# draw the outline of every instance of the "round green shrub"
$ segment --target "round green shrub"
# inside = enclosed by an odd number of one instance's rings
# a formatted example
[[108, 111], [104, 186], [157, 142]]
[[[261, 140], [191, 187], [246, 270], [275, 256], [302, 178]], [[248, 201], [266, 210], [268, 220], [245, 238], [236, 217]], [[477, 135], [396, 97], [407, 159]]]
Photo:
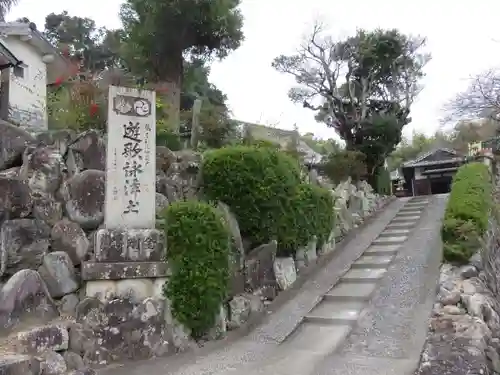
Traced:
[[230, 237], [229, 232], [224, 224], [222, 215], [216, 208], [208, 204], [194, 201], [184, 201], [171, 204], [165, 211], [165, 230], [168, 244], [167, 259], [172, 270], [172, 274], [165, 286], [164, 293], [171, 302], [172, 313], [175, 318], [191, 330], [193, 337], [201, 337], [213, 326], [220, 307], [227, 295], [229, 284], [229, 265]]
[[297, 188], [294, 198], [287, 211], [280, 219], [280, 225], [281, 229], [278, 235], [278, 251], [281, 256], [293, 255], [298, 248], [306, 246], [313, 236], [317, 235], [318, 245], [320, 246], [326, 242], [334, 226], [335, 215], [334, 212], [334, 198], [329, 190], [316, 185], [301, 183]]
[[252, 245], [259, 245], [278, 238], [280, 226], [280, 220], [293, 202], [297, 187], [301, 181], [298, 161], [276, 149], [268, 147], [233, 146], [207, 152], [204, 156], [201, 171], [203, 191], [208, 200], [220, 201], [227, 203], [237, 218], [242, 235], [250, 241]]

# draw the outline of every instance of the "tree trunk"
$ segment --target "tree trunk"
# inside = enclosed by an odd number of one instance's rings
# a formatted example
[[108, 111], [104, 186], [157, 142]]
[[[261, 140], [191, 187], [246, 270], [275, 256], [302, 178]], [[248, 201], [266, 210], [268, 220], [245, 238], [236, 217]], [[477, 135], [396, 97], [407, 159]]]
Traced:
[[158, 88], [159, 96], [161, 97], [164, 104], [164, 114], [171, 130], [177, 133], [179, 132], [180, 122], [180, 102], [182, 85], [183, 65], [183, 61], [182, 52], [176, 54], [172, 54], [172, 56], [163, 67], [162, 77], [158, 83]]

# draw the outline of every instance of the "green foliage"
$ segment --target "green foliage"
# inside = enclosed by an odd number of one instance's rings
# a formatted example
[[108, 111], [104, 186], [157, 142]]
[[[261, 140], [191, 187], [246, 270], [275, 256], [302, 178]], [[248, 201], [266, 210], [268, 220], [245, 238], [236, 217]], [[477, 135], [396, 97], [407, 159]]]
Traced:
[[148, 79], [159, 80], [171, 79], [178, 83], [182, 69], [182, 56], [183, 52], [189, 52], [194, 56], [207, 56], [214, 53], [221, 58], [226, 56], [232, 50], [238, 48], [243, 38], [241, 29], [243, 20], [241, 13], [237, 8], [240, 0], [182, 0], [127, 0], [122, 6], [120, 14], [124, 29], [124, 57], [133, 72], [143, 72]]
[[364, 122], [360, 128], [356, 133], [353, 149], [362, 153], [366, 156], [365, 163], [366, 161], [367, 171], [370, 176], [375, 176], [376, 168], [383, 165], [385, 159], [395, 148], [401, 141], [402, 130], [405, 122], [399, 121], [397, 117], [393, 116], [383, 116], [375, 115], [368, 121]]
[[118, 31], [107, 30], [106, 28], [98, 28], [94, 20], [75, 16], [70, 16], [67, 11], [58, 14], [54, 13], [48, 14], [45, 19], [45, 26], [44, 35], [53, 45], [65, 51], [68, 57], [79, 59], [82, 71], [87, 71], [96, 72], [115, 65], [119, 60], [118, 54], [120, 47], [120, 36]]
[[334, 214], [334, 200], [331, 192], [327, 189], [311, 184], [302, 183], [298, 186], [292, 201], [287, 208], [287, 212], [281, 217], [279, 222], [281, 227], [278, 236], [278, 253], [283, 256], [294, 255], [297, 249], [306, 245], [315, 234], [317, 237], [319, 247], [326, 242], [334, 226], [335, 215]]
[[444, 244], [444, 259], [451, 262], [466, 263], [477, 249], [479, 245], [479, 240], [487, 229], [492, 199], [492, 182], [490, 173], [487, 166], [481, 163], [470, 163], [459, 168], [454, 178], [442, 225], [442, 237]]
[[221, 201], [229, 205], [237, 217], [242, 235], [250, 240], [252, 244], [259, 245], [273, 239], [278, 238], [280, 227], [280, 220], [287, 211], [288, 206], [292, 204], [296, 189], [300, 181], [300, 171], [297, 161], [284, 153], [270, 147], [232, 146], [206, 152], [203, 159], [203, 164], [201, 169], [204, 193], [209, 200]]
[[366, 156], [362, 153], [358, 151], [341, 150], [335, 153], [331, 153], [326, 159], [322, 166], [324, 172], [333, 182], [338, 183], [345, 180], [350, 176], [354, 181], [358, 181], [367, 174], [366, 165]]
[[376, 176], [374, 189], [378, 194], [385, 195], [390, 195], [391, 193], [391, 185], [390, 172], [383, 166], [377, 168], [375, 175]]
[[102, 131], [106, 131], [106, 118], [107, 114], [106, 95], [91, 81], [89, 82], [68, 82], [52, 91], [48, 92], [47, 103], [48, 122], [50, 129], [71, 129], [79, 132], [91, 129], [97, 129]]
[[223, 222], [223, 217], [217, 209], [208, 204], [192, 201], [184, 201], [171, 204], [165, 211], [166, 234], [168, 246], [167, 258], [172, 270], [172, 274], [165, 286], [164, 292], [171, 302], [172, 313], [175, 318], [191, 330], [193, 336], [197, 338], [202, 336], [213, 326], [220, 307], [227, 295], [229, 284], [229, 266], [230, 234]]

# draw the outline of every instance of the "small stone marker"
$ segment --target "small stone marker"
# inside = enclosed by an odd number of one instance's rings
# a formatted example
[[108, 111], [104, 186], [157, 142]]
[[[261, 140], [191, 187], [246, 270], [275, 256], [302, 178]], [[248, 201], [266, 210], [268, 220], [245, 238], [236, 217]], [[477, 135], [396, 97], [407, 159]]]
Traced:
[[155, 101], [155, 92], [122, 87], [110, 86], [109, 95], [106, 183], [105, 224], [106, 229], [151, 229], [155, 227], [155, 201], [156, 163], [155, 130], [156, 124]]
[[163, 259], [166, 247], [164, 232], [155, 229], [156, 169], [156, 134], [155, 92], [122, 87], [110, 86], [109, 95], [105, 214], [105, 228], [97, 230], [93, 260], [82, 263], [82, 278], [93, 284], [93, 289], [97, 289], [99, 280], [148, 279], [164, 278], [169, 272], [168, 266]]

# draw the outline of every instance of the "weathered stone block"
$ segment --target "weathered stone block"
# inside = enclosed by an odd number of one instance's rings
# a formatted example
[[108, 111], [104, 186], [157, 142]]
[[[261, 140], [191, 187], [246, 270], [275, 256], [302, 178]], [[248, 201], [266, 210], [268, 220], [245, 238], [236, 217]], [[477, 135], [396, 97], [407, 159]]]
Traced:
[[54, 324], [34, 328], [30, 330], [17, 333], [14, 339], [14, 344], [17, 352], [26, 353], [41, 353], [48, 350], [55, 351], [60, 351], [67, 350], [69, 337], [67, 328], [61, 325]]
[[168, 264], [165, 262], [132, 262], [110, 263], [84, 262], [82, 265], [82, 280], [115, 280], [139, 278], [152, 278], [165, 277], [170, 275], [170, 270]]
[[276, 281], [273, 268], [277, 250], [277, 242], [274, 240], [269, 243], [262, 245], [252, 250], [248, 255], [245, 261], [246, 269], [247, 284], [251, 290], [256, 290], [263, 287], [276, 287]]
[[37, 272], [33, 270], [22, 270], [13, 275], [2, 288], [0, 295], [0, 332], [11, 329], [22, 322], [34, 322], [43, 324], [55, 318], [59, 315], [55, 304], [51, 297], [43, 280]]
[[96, 234], [95, 261], [98, 262], [157, 262], [162, 261], [166, 247], [166, 241], [163, 231], [155, 229], [139, 229], [119, 230], [99, 229]]

